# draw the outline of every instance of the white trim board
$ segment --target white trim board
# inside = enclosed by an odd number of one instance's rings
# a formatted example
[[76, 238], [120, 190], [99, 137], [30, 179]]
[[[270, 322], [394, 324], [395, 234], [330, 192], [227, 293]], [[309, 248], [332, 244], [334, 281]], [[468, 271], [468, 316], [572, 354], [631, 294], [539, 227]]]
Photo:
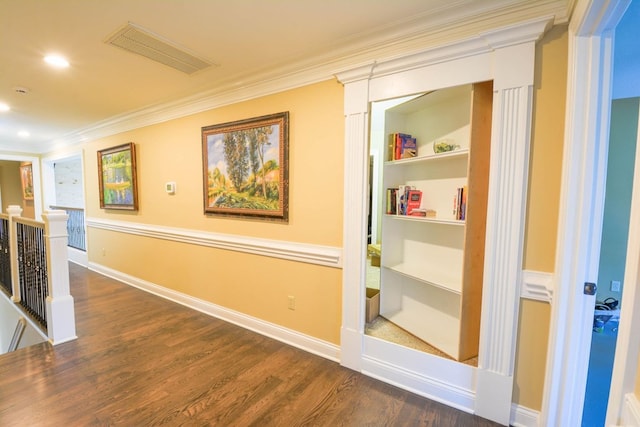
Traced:
[[200, 231], [162, 226], [92, 218], [86, 218], [87, 228], [93, 228], [189, 244], [247, 253], [336, 268], [342, 268], [342, 248], [257, 238], [252, 237]]
[[522, 275], [522, 279], [521, 298], [541, 301], [551, 303], [553, 296], [553, 274], [551, 273], [542, 272], [527, 270], [523, 270]]
[[172, 290], [118, 271], [96, 263], [90, 262], [88, 268], [91, 270], [121, 282], [211, 316], [220, 319], [311, 353], [336, 362], [339, 361], [340, 348], [336, 345], [301, 333], [209, 302]]
[[509, 425], [515, 427], [535, 427], [539, 426], [539, 412], [516, 404], [512, 404], [510, 421]]

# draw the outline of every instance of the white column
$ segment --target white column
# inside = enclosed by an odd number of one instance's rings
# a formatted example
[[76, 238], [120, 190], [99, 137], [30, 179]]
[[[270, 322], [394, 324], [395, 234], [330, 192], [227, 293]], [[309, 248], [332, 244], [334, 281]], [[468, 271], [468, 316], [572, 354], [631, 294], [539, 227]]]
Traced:
[[509, 423], [512, 392], [520, 290], [519, 286], [522, 262], [527, 174], [528, 168], [530, 110], [532, 101], [531, 87], [521, 87], [498, 91], [495, 97], [493, 131], [497, 135], [492, 146], [491, 177], [487, 220], [485, 266], [483, 282], [485, 286], [483, 293], [481, 330], [476, 410], [479, 415], [505, 424]]
[[46, 302], [48, 334], [50, 342], [54, 345], [76, 339], [74, 300], [70, 294], [67, 243], [68, 239], [67, 230], [67, 223], [68, 215], [62, 210], [48, 210], [42, 215], [45, 226], [45, 241], [47, 256], [48, 284], [48, 291], [49, 295]]
[[343, 299], [341, 341], [341, 364], [357, 371], [361, 371], [364, 321], [365, 287], [363, 281], [365, 276], [366, 226], [366, 198], [362, 197], [367, 189], [368, 163], [368, 88], [371, 65], [354, 71], [348, 75], [339, 76], [340, 81], [345, 84], [345, 130], [344, 211], [343, 216], [344, 238]]
[[495, 51], [496, 62], [512, 72], [514, 68], [522, 72], [495, 79], [492, 131], [491, 162], [486, 232], [486, 240], [480, 345], [475, 410], [478, 415], [507, 425], [510, 421], [519, 307], [521, 275], [522, 270], [530, 139], [533, 96], [533, 65], [535, 45], [532, 42]]
[[12, 301], [19, 302], [21, 299], [19, 283], [19, 269], [17, 253], [17, 235], [15, 225], [13, 221], [13, 217], [20, 217], [23, 209], [17, 205], [10, 205], [7, 209], [7, 213], [9, 216], [9, 245], [11, 269], [12, 293]]

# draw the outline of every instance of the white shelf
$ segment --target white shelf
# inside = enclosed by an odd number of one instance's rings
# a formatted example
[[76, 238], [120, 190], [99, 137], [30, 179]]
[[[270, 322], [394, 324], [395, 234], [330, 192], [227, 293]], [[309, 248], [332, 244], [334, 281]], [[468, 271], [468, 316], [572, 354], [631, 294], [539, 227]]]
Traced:
[[385, 216], [391, 218], [395, 220], [406, 221], [414, 221], [428, 223], [449, 225], [458, 226], [465, 226], [465, 220], [458, 220], [435, 218], [420, 217], [407, 215], [385, 214]]
[[449, 159], [461, 157], [469, 155], [469, 149], [464, 149], [459, 149], [443, 153], [426, 155], [427, 156], [420, 156], [403, 159], [388, 161], [385, 162], [385, 166], [398, 166], [418, 163], [436, 161], [445, 159]]
[[434, 269], [429, 269], [427, 264], [414, 265], [415, 263], [410, 264], [404, 263], [385, 267], [402, 275], [421, 282], [427, 285], [434, 286], [456, 294], [461, 294], [461, 272], [447, 271], [438, 271]]

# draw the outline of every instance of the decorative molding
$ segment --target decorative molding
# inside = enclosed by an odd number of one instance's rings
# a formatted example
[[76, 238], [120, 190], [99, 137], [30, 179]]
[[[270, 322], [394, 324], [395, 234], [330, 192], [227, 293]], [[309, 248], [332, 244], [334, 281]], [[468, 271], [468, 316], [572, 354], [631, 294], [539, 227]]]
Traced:
[[220, 249], [247, 253], [336, 268], [342, 268], [342, 250], [337, 247], [333, 247], [257, 238], [176, 228], [161, 226], [109, 220], [94, 218], [87, 218], [86, 223], [87, 227], [171, 241]]
[[340, 348], [336, 345], [301, 333], [248, 315], [196, 298], [120, 272], [90, 261], [88, 268], [113, 279], [206, 314], [298, 348], [333, 361], [338, 362], [340, 357]]
[[553, 296], [553, 274], [550, 273], [526, 270], [523, 270], [522, 275], [522, 279], [521, 298], [536, 300], [546, 302], [551, 304]]
[[[523, 253], [524, 227], [528, 174], [528, 164], [532, 100], [532, 86], [527, 85], [513, 88], [497, 90], [494, 96], [492, 132], [491, 161], [487, 215], [485, 259], [483, 282], [482, 315], [480, 335], [479, 366], [477, 387], [476, 412], [485, 417], [504, 424], [509, 422], [513, 383], [513, 377], [520, 296], [520, 282]], [[521, 60], [528, 60], [533, 69], [533, 57], [525, 57]]]
[[[195, 114], [228, 105], [332, 79], [337, 74], [371, 64], [374, 58], [382, 59], [386, 66], [401, 67], [403, 61], [394, 63], [391, 59], [401, 57], [405, 58], [428, 49], [422, 65], [427, 65], [477, 53], [499, 47], [520, 43], [534, 37], [539, 25], [548, 25], [566, 22], [568, 17], [567, 0], [557, 0], [527, 5], [521, 5], [495, 8], [487, 7], [484, 3], [468, 2], [462, 7], [453, 4], [430, 17], [417, 16], [405, 25], [394, 24], [394, 28], [379, 29], [319, 54], [313, 58], [289, 63], [262, 73], [246, 76], [244, 86], [229, 83], [216, 89], [167, 103], [124, 113], [63, 136], [55, 142], [58, 150], [68, 146]], [[31, 149], [36, 153], [51, 151], [51, 142]], [[390, 68], [384, 72], [395, 72]]]
[[622, 422], [624, 426], [633, 427], [640, 427], [640, 403], [637, 396], [633, 393], [627, 393], [624, 397], [623, 417]]
[[[341, 332], [342, 356], [341, 364], [355, 370], [360, 370], [361, 365], [364, 310], [365, 286], [353, 286], [360, 283], [365, 270], [366, 249], [365, 245], [366, 225], [362, 220], [366, 215], [366, 202], [362, 196], [365, 190], [367, 183], [365, 178], [368, 174], [368, 164], [366, 157], [360, 154], [366, 151], [366, 139], [368, 120], [367, 103], [354, 102], [352, 114], [347, 113], [345, 120], [345, 141], [349, 141], [345, 146], [345, 165], [349, 164], [351, 167], [345, 168], [344, 183], [344, 194], [345, 200], [343, 216], [343, 245], [345, 256], [349, 258], [343, 269], [342, 324]], [[352, 84], [344, 91], [353, 91], [354, 87], [360, 94], [354, 98], [361, 100], [366, 98], [366, 85], [357, 82]], [[358, 104], [366, 109], [357, 111]], [[355, 192], [354, 189], [363, 189]]]
[[516, 404], [512, 404], [511, 411], [511, 419], [509, 425], [515, 427], [539, 427], [539, 412]]

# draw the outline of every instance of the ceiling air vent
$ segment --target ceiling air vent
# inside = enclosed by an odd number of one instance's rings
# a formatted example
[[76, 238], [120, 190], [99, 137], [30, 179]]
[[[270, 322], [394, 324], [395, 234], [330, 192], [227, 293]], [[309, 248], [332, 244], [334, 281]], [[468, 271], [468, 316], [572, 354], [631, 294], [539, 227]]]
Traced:
[[132, 23], [128, 23], [127, 25], [108, 38], [105, 43], [116, 46], [158, 62], [183, 72], [189, 74], [202, 70], [211, 66], [212, 64], [185, 51], [185, 50], [153, 33]]

